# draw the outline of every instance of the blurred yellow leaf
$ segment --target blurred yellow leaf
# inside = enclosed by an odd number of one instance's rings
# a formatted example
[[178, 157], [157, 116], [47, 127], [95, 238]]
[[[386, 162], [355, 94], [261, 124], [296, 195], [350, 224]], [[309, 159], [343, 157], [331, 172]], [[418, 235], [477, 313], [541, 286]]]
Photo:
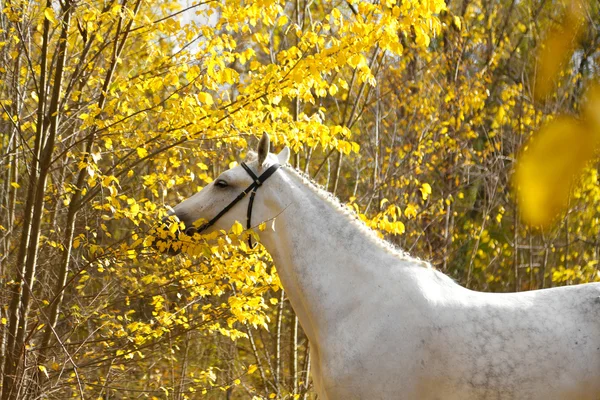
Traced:
[[572, 0], [568, 5], [565, 16], [561, 25], [549, 31], [548, 35], [542, 43], [538, 54], [537, 69], [535, 80], [535, 97], [539, 100], [544, 98], [551, 93], [559, 77], [561, 69], [565, 68], [573, 53], [580, 36], [585, 30], [586, 22], [584, 10], [585, 8], [583, 0]]
[[535, 95], [537, 99], [542, 99], [551, 93], [555, 85], [561, 69], [564, 68], [573, 53], [575, 40], [574, 33], [571, 29], [557, 29], [552, 31], [543, 43], [538, 58], [538, 69], [535, 84]]
[[560, 117], [550, 123], [534, 136], [524, 152], [520, 156], [517, 162], [515, 174], [515, 180], [522, 217], [528, 223], [535, 226], [544, 226], [549, 224], [554, 216], [567, 204], [571, 186], [586, 164], [593, 156], [596, 143], [594, 136], [584, 124], [570, 117]]
[[586, 101], [583, 107], [582, 113], [585, 120], [589, 125], [593, 132], [596, 137], [600, 136], [600, 83], [595, 83], [587, 90], [586, 95]]

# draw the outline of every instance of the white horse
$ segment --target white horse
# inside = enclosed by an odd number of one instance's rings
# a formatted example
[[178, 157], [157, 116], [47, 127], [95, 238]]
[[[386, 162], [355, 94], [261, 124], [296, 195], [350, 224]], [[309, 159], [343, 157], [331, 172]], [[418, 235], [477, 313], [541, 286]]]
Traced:
[[[258, 155], [223, 173], [212, 183], [174, 208], [174, 214], [190, 228], [199, 220], [212, 220], [200, 228], [189, 231], [228, 229], [237, 219], [255, 227], [261, 221], [270, 221], [265, 231], [258, 232], [261, 241], [272, 256], [289, 299], [310, 342], [314, 384], [320, 399], [461, 399], [600, 399], [600, 283], [505, 294], [481, 293], [463, 288], [428, 264], [396, 250], [379, 238], [327, 193], [288, 166], [289, 150], [285, 149], [276, 155], [269, 154], [269, 141], [266, 135], [260, 141]], [[243, 195], [255, 191], [256, 199]]]

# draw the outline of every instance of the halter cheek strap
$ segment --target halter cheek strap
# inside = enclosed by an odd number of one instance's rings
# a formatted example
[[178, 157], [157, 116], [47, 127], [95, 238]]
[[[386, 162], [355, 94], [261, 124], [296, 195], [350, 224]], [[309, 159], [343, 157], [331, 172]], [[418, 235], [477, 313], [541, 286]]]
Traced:
[[[280, 168], [280, 164], [277, 163], [272, 165], [258, 177], [243, 161], [241, 165], [248, 174], [253, 179], [253, 183], [243, 191], [230, 203], [214, 217], [209, 221], [198, 228], [192, 227], [186, 229], [185, 233], [190, 236], [196, 233], [200, 233], [202, 232], [211, 226], [249, 193], [251, 193], [248, 206], [247, 215], [247, 221], [246, 228], [248, 231], [251, 227], [251, 220], [253, 203], [257, 190], [276, 170]], [[248, 238], [248, 243], [251, 249], [255, 246], [252, 242], [251, 235]]]

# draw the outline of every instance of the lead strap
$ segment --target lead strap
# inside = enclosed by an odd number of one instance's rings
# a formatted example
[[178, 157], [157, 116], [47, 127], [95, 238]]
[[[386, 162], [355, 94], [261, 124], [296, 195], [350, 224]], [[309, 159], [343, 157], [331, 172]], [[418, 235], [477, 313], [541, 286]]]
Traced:
[[252, 209], [254, 200], [258, 186], [256, 186], [252, 191], [250, 196], [247, 214], [247, 223], [246, 228], [248, 231], [248, 244], [251, 250], [256, 246], [256, 243], [252, 244], [252, 235], [250, 231], [251, 227], [251, 225]]

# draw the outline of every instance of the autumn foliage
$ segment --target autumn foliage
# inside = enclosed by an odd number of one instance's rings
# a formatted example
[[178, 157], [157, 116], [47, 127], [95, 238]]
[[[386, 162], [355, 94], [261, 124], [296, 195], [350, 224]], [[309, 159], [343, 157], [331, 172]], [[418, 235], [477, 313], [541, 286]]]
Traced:
[[348, 204], [366, 224], [401, 248], [424, 259], [469, 288], [488, 291], [517, 291], [600, 280], [600, 183], [594, 158], [600, 132], [600, 94], [595, 82], [600, 62], [599, 4], [576, 1], [557, 4], [543, 0], [385, 1], [213, 1], [197, 2], [129, 0], [77, 1], [0, 1], [0, 336], [1, 399], [131, 398], [184, 399], [207, 398], [312, 398], [309, 346], [280, 285], [274, 264], [263, 248], [248, 249], [241, 224], [199, 241], [178, 233], [177, 221], [161, 224], [167, 208], [196, 192], [247, 153], [265, 130], [277, 147], [290, 146], [293, 164]]

